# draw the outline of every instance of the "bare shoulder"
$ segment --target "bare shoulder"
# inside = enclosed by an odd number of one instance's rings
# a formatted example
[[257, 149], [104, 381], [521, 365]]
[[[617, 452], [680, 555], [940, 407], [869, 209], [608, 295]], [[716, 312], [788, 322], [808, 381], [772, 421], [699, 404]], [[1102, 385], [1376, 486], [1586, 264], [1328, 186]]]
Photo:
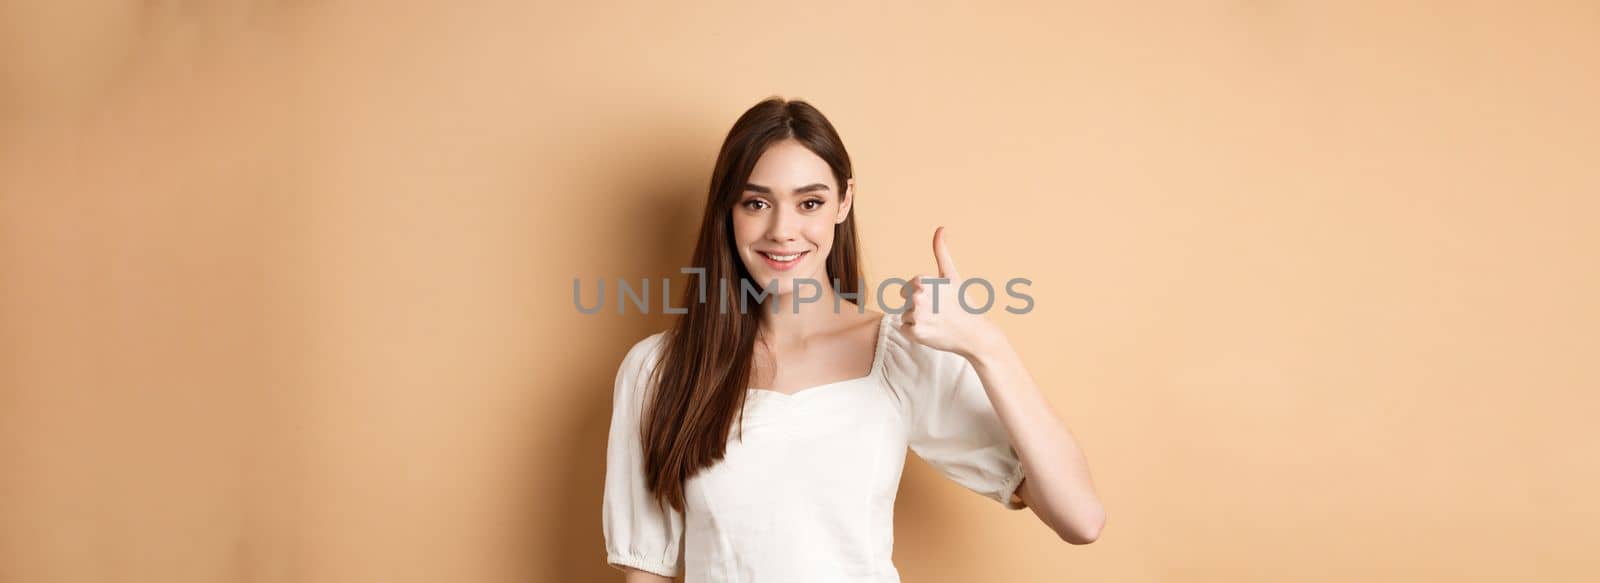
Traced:
[[862, 313], [857, 313], [853, 310], [849, 310], [847, 318], [847, 323], [839, 329], [842, 337], [849, 338], [853, 341], [857, 339], [865, 339], [869, 342], [875, 342], [878, 328], [884, 317], [884, 313], [866, 310]]

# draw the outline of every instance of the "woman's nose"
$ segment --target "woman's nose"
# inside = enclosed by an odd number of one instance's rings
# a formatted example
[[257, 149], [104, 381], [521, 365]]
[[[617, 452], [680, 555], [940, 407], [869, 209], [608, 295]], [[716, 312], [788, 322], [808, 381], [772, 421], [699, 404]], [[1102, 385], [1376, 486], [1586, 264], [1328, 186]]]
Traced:
[[790, 211], [781, 209], [772, 215], [772, 219], [768, 226], [768, 237], [774, 240], [789, 240], [793, 238], [793, 230], [796, 229], [799, 217], [793, 215]]

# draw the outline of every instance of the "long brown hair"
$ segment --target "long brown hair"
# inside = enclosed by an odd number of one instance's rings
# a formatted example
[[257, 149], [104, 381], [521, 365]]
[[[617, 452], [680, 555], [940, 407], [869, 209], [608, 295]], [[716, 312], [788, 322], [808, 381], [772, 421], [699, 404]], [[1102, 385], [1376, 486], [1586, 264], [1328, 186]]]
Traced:
[[[731, 214], [758, 159], [771, 144], [793, 138], [826, 161], [837, 183], [836, 195], [842, 200], [847, 180], [853, 177], [850, 159], [833, 125], [814, 107], [804, 101], [770, 97], [742, 113], [727, 134], [716, 161], [691, 266], [704, 269], [704, 274], [692, 274], [681, 303], [687, 310], [670, 329], [654, 380], [655, 393], [646, 406], [641, 433], [647, 486], [659, 504], [667, 503], [680, 512], [684, 510], [684, 481], [723, 458], [735, 417], [742, 415], [761, 318], [760, 309], [743, 309], [742, 282], [750, 281], [753, 290], [761, 290], [737, 255]], [[861, 273], [854, 206], [845, 220], [835, 225], [834, 243], [825, 263], [829, 282], [838, 279], [838, 292], [860, 294]]]

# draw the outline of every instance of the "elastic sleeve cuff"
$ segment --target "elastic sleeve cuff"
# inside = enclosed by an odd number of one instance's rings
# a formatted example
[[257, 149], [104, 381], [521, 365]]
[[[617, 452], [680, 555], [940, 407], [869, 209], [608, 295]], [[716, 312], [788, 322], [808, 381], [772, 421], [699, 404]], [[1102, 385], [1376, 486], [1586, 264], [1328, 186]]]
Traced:
[[606, 557], [609, 565], [619, 570], [623, 567], [629, 567], [667, 577], [675, 577], [679, 575], [677, 566], [655, 561], [612, 553]]
[[1013, 497], [1024, 478], [1023, 467], [1020, 461], [1016, 464], [1015, 471], [1002, 482], [998, 492], [1000, 503], [1006, 508], [1012, 510], [1019, 510], [1027, 508], [1025, 503], [1014, 501]]

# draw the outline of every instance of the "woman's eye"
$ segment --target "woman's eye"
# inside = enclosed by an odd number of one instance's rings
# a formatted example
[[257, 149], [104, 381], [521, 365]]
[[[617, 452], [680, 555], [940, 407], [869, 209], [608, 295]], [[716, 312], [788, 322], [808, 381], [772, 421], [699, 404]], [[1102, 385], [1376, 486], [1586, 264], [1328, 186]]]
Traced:
[[[767, 203], [761, 199], [749, 199], [740, 204], [744, 207], [751, 210], [761, 210]], [[826, 202], [819, 199], [811, 199], [801, 203], [804, 210], [816, 210], [824, 206]]]

